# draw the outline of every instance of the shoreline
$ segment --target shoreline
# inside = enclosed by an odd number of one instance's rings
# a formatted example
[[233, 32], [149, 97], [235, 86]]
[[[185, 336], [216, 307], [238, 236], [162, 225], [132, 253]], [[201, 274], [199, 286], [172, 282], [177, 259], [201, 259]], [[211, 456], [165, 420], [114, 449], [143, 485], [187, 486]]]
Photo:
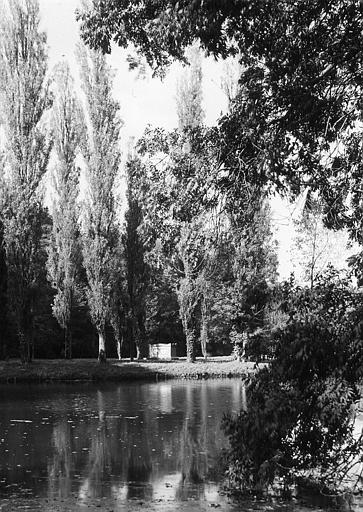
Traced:
[[0, 384], [58, 382], [99, 382], [142, 381], [174, 379], [194, 379], [245, 378], [256, 371], [255, 362], [241, 362], [234, 360], [230, 357], [211, 357], [206, 362], [203, 358], [199, 358], [193, 363], [187, 363], [185, 358], [161, 361], [151, 360], [137, 361], [110, 359], [104, 364], [99, 364], [96, 359], [74, 359], [70, 360], [56, 359], [36, 359], [30, 363], [24, 365], [18, 360], [0, 361]]

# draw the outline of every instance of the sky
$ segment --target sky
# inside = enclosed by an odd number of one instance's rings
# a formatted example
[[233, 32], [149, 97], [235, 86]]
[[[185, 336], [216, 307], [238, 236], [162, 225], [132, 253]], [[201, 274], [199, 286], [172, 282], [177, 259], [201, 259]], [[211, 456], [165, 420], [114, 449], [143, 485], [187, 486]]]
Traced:
[[[129, 52], [114, 46], [111, 55], [107, 57], [109, 63], [115, 72], [114, 85], [114, 95], [120, 104], [124, 127], [122, 135], [124, 140], [130, 137], [139, 137], [143, 132], [147, 124], [172, 129], [177, 126], [176, 103], [175, 99], [177, 79], [183, 69], [181, 64], [173, 64], [164, 80], [150, 77], [152, 72], [148, 72], [145, 79], [137, 79], [137, 72], [129, 72], [126, 57]], [[75, 54], [75, 50], [79, 37], [78, 24], [75, 19], [75, 11], [79, 4], [78, 0], [39, 0], [41, 13], [42, 27], [47, 33], [49, 49], [49, 65], [50, 71], [57, 62], [66, 59], [78, 84], [78, 66]], [[214, 124], [221, 113], [227, 110], [227, 100], [221, 88], [221, 78], [223, 71], [223, 66], [212, 58], [208, 58], [203, 61], [203, 104], [206, 115], [205, 122], [209, 125]]]
[[[175, 100], [177, 79], [183, 71], [182, 65], [178, 63], [172, 65], [164, 80], [152, 77], [149, 71], [144, 79], [138, 79], [136, 72], [129, 72], [126, 60], [129, 51], [114, 47], [110, 56], [106, 58], [115, 72], [114, 83], [114, 96], [119, 102], [124, 125], [121, 134], [121, 146], [126, 150], [130, 137], [137, 138], [141, 136], [147, 124], [173, 130], [177, 125], [176, 101]], [[47, 33], [49, 49], [49, 71], [60, 61], [67, 59], [76, 84], [79, 89], [78, 65], [75, 55], [76, 46], [79, 39], [79, 29], [75, 17], [75, 11], [79, 4], [79, 0], [39, 0], [41, 16], [41, 26]], [[271, 199], [275, 238], [278, 242], [279, 273], [280, 279], [288, 277], [293, 270], [299, 271], [292, 260], [291, 251], [294, 235], [293, 219], [298, 217], [302, 204], [302, 197], [293, 205], [278, 197]], [[221, 81], [224, 71], [223, 64], [209, 58], [203, 60], [203, 103], [206, 125], [214, 125], [221, 113], [227, 112], [227, 99], [221, 88]], [[342, 248], [343, 259], [345, 254]]]

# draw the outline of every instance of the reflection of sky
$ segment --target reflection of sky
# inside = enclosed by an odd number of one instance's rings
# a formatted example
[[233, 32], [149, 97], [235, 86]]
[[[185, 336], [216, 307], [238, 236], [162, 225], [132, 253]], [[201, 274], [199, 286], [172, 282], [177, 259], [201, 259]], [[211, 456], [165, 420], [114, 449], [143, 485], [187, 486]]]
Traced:
[[[220, 429], [220, 422], [223, 412], [236, 410], [243, 403], [244, 389], [241, 380], [198, 382], [168, 382], [157, 384], [94, 384], [31, 386], [0, 386], [0, 502], [4, 512], [12, 510], [97, 510], [101, 505], [101, 510], [160, 510], [178, 512], [205, 511], [217, 506], [223, 512], [241, 510], [219, 493], [220, 473], [214, 471], [220, 466], [218, 452], [226, 444]], [[244, 504], [242, 510], [265, 510], [265, 505], [254, 503], [252, 507]], [[292, 512], [311, 510], [295, 506], [283, 509]], [[360, 416], [356, 425], [357, 434], [363, 423]], [[275, 509], [270, 503], [269, 510]], [[47, 503], [55, 507], [49, 509]]]
[[77, 496], [78, 503], [86, 505], [92, 499], [112, 498], [118, 502], [131, 499], [156, 500], [191, 500], [214, 501], [218, 499], [219, 460], [220, 450], [227, 444], [220, 427], [223, 413], [237, 409], [243, 398], [242, 381], [178, 382], [174, 381], [159, 384], [117, 385], [98, 388], [94, 386], [56, 386], [33, 388], [18, 387], [9, 392], [0, 389], [0, 405], [2, 412], [0, 420], [0, 494], [19, 497], [23, 495], [43, 497], [50, 499], [66, 499]]

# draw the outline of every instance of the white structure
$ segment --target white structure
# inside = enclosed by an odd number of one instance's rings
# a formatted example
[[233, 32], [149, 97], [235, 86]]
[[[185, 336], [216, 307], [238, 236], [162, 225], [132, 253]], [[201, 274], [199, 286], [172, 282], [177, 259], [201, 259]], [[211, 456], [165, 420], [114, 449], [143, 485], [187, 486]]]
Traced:
[[161, 359], [172, 359], [172, 358], [177, 356], [177, 348], [176, 344], [172, 344], [170, 343], [168, 344], [156, 344], [150, 345], [150, 358]]

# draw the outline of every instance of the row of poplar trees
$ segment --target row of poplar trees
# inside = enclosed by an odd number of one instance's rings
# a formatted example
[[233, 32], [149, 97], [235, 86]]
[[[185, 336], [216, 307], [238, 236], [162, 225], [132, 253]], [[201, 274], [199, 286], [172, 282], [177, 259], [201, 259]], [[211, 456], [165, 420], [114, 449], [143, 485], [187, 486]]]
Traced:
[[[117, 258], [118, 236], [114, 189], [120, 166], [119, 136], [121, 125], [118, 103], [112, 98], [112, 73], [101, 53], [88, 51], [81, 43], [77, 49], [84, 100], [80, 102], [75, 93], [73, 80], [67, 63], [59, 64], [50, 78], [47, 67], [47, 42], [45, 33], [40, 30], [39, 6], [36, 0], [10, 0], [2, 6], [0, 18], [0, 108], [2, 153], [1, 158], [0, 260], [1, 292], [2, 348], [6, 345], [6, 323], [9, 318], [19, 340], [20, 354], [23, 361], [30, 361], [33, 355], [34, 339], [34, 318], [40, 298], [42, 278], [46, 275], [54, 290], [53, 313], [64, 331], [64, 352], [66, 357], [71, 357], [71, 320], [74, 304], [77, 299], [79, 274], [85, 273], [85, 295], [90, 316], [99, 338], [99, 359], [106, 359], [105, 336], [106, 324], [110, 319], [119, 342], [121, 319], [117, 316], [119, 309], [112, 306], [121, 269]], [[51, 204], [50, 215], [44, 205], [47, 197]]]

